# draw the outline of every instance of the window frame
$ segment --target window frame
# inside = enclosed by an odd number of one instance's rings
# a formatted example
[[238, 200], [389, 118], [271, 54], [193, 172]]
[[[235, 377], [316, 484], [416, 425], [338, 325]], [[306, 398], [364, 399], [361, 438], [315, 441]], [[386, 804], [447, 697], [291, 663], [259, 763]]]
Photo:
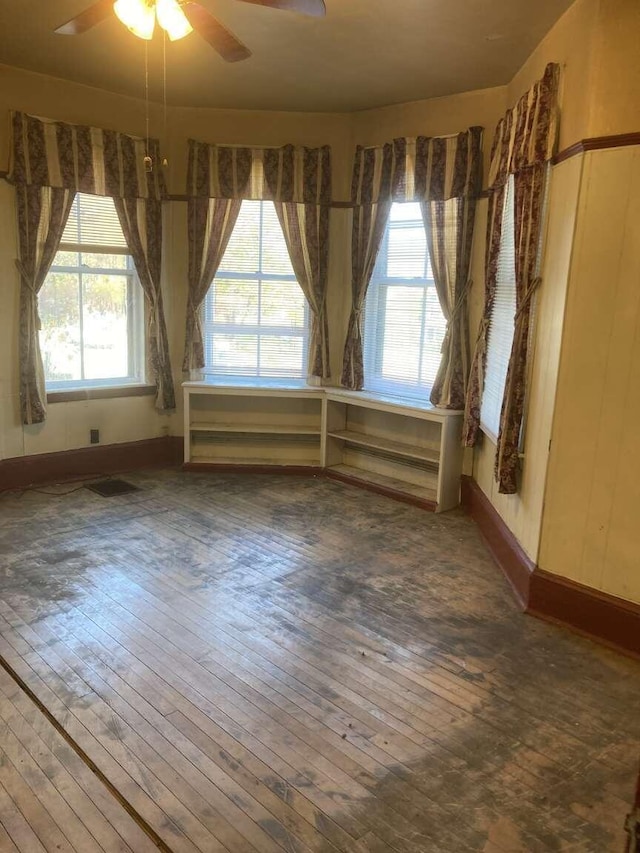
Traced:
[[[523, 460], [530, 399], [530, 392], [534, 365], [536, 334], [537, 293], [534, 293], [531, 301], [530, 318], [527, 345], [527, 366], [525, 392], [522, 418], [519, 437], [519, 456]], [[552, 170], [549, 162], [546, 172], [541, 208], [541, 227], [535, 267], [536, 275], [540, 276], [544, 257], [548, 224], [548, 205]], [[498, 434], [493, 432], [492, 427], [483, 421], [482, 413], [484, 396], [486, 386], [492, 317], [496, 302], [494, 302], [487, 332], [487, 348], [482, 393], [480, 401], [479, 429], [496, 446], [498, 442]], [[514, 300], [516, 304], [513, 320], [514, 326], [511, 337], [511, 349], [513, 345], [513, 334], [515, 330], [515, 313], [517, 309], [517, 302], [515, 270], [515, 177], [511, 173], [508, 177], [509, 186], [504, 199], [505, 209], [510, 196], [513, 202], [513, 228], [511, 234], [513, 241], [514, 266], [513, 277], [508, 283], [513, 284]], [[501, 252], [505, 218], [505, 212], [503, 209], [500, 249]], [[505, 373], [501, 398], [501, 410], [506, 384], [506, 371]], [[498, 420], [498, 430], [501, 425]], [[500, 412], [497, 417], [500, 421]], [[496, 287], [500, 286], [498, 281]]]
[[[47, 275], [58, 273], [66, 273], [77, 277], [77, 286], [79, 317], [81, 373], [84, 373], [83, 285], [83, 275], [102, 275], [122, 277], [126, 278], [127, 337], [128, 372], [126, 376], [102, 378], [61, 379], [45, 379], [46, 394], [59, 395], [76, 392], [83, 393], [91, 390], [129, 388], [136, 386], [145, 386], [146, 346], [144, 330], [144, 295], [129, 247], [61, 241]], [[82, 254], [121, 255], [126, 257], [126, 267], [116, 268], [82, 265]], [[62, 252], [71, 253], [77, 256], [77, 265], [56, 264], [56, 259]], [[80, 197], [87, 194], [77, 193], [73, 204]], [[80, 206], [80, 218], [83, 211]]]
[[[434, 280], [425, 230], [425, 243], [424, 276], [410, 277], [395, 277], [378, 274], [382, 270], [388, 270], [389, 247], [392, 230], [415, 228], [418, 221], [424, 230], [422, 215], [419, 219], [401, 220], [394, 223], [391, 218], [391, 207], [365, 299], [363, 330], [363, 348], [364, 390], [379, 394], [385, 394], [411, 400], [428, 398], [433, 388], [433, 381], [429, 384], [422, 378], [428, 314], [427, 296], [431, 287], [439, 307], [439, 300]], [[384, 329], [387, 307], [387, 299], [381, 297], [394, 287], [421, 289], [423, 295], [420, 340], [420, 350], [417, 364], [419, 381], [411, 383], [398, 379], [383, 379], [382, 368], [384, 353], [384, 335], [378, 335], [378, 329]], [[446, 321], [442, 312], [443, 338]], [[392, 204], [406, 204], [400, 201]]]
[[[271, 386], [303, 386], [307, 384], [310, 328], [310, 310], [308, 301], [301, 288], [295, 274], [263, 272], [264, 242], [264, 205], [274, 203], [268, 200], [247, 199], [242, 202], [257, 202], [260, 206], [258, 233], [258, 269], [252, 272], [219, 270], [210, 283], [201, 311], [205, 360], [205, 367], [200, 371], [210, 382], [260, 387]], [[256, 282], [258, 299], [258, 322], [251, 324], [216, 322], [214, 314], [214, 288], [217, 277], [225, 281]], [[304, 322], [302, 326], [261, 325], [260, 320], [262, 305], [262, 284], [270, 282], [293, 282], [298, 286], [304, 307]], [[220, 334], [244, 336], [256, 335], [257, 340], [257, 374], [228, 370], [217, 370], [211, 366], [210, 357], [213, 351], [213, 337], [216, 332]], [[279, 376], [271, 375], [260, 375], [260, 338], [268, 335], [300, 338], [302, 342], [302, 359], [300, 375]], [[287, 261], [291, 262], [287, 249]]]

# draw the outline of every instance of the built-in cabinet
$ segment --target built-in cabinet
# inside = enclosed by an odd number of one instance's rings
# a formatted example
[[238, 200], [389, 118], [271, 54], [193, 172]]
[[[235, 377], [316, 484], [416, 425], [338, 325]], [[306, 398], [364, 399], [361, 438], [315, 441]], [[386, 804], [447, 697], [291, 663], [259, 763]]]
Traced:
[[323, 469], [328, 475], [417, 501], [440, 511], [458, 506], [462, 460], [461, 433], [462, 413], [435, 408], [429, 404], [406, 403], [395, 398], [330, 388], [232, 387], [200, 382], [188, 382], [183, 384], [185, 407], [185, 466], [292, 466]]

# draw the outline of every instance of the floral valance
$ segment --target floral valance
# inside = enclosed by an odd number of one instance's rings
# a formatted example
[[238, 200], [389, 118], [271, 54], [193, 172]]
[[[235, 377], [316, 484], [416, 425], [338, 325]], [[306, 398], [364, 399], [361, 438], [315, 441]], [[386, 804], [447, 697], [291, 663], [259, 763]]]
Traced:
[[507, 112], [497, 125], [492, 147], [488, 187], [503, 186], [508, 175], [517, 173], [528, 167], [549, 161], [555, 153], [559, 117], [558, 112], [557, 96], [560, 68], [558, 64], [550, 63], [546, 67], [543, 77], [538, 81], [524, 94], [513, 108]]
[[[11, 118], [11, 160], [8, 178], [15, 184], [68, 189], [91, 194], [125, 198], [164, 198], [167, 194], [164, 177], [160, 163], [159, 142], [153, 138], [148, 140], [109, 130], [48, 120], [14, 111]], [[148, 154], [152, 159], [153, 167], [151, 171], [146, 171], [144, 159]]]
[[473, 127], [456, 135], [445, 137], [398, 138], [380, 147], [366, 148], [359, 146], [356, 151], [352, 183], [352, 203], [357, 204], [369, 204], [381, 201], [440, 201], [460, 197], [476, 197], [481, 187], [482, 151], [482, 127]]
[[257, 199], [320, 205], [331, 203], [331, 151], [329, 146], [310, 148], [288, 145], [276, 148], [252, 148], [214, 145], [190, 140], [187, 182], [187, 193], [190, 197], [232, 199]]

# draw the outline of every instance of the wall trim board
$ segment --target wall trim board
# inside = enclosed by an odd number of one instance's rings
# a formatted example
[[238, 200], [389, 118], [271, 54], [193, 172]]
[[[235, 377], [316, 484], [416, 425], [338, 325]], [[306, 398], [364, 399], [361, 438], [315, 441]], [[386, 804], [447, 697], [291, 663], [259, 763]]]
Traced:
[[47, 392], [47, 403], [52, 405], [56, 403], [125, 397], [154, 396], [157, 392], [157, 389], [155, 385], [140, 384], [142, 385], [121, 386], [96, 388], [78, 389], [51, 391]]
[[12, 458], [0, 461], [0, 491], [24, 489], [32, 485], [78, 477], [89, 477], [150, 467], [176, 466], [181, 463], [183, 455], [183, 442], [181, 437], [164, 436], [140, 441], [88, 447], [65, 451]]
[[463, 475], [461, 481], [461, 502], [463, 507], [471, 516], [476, 523], [491, 553], [510, 585], [521, 609], [526, 609], [530, 591], [530, 584], [535, 565], [527, 555], [486, 496], [474, 480], [469, 475]]
[[490, 552], [510, 584], [519, 605], [526, 613], [571, 629], [625, 653], [640, 658], [640, 605], [583, 585], [541, 569], [531, 561], [481, 489], [471, 477], [463, 475], [461, 491], [463, 507], [477, 524]]
[[533, 574], [527, 612], [533, 615], [558, 624], [568, 625], [580, 633], [640, 658], [640, 605], [583, 585], [536, 567]]
[[584, 139], [577, 142], [557, 153], [552, 159], [552, 164], [555, 165], [564, 161], [572, 157], [589, 151], [631, 146], [640, 145], [640, 132], [633, 132], [624, 134], [596, 137]]

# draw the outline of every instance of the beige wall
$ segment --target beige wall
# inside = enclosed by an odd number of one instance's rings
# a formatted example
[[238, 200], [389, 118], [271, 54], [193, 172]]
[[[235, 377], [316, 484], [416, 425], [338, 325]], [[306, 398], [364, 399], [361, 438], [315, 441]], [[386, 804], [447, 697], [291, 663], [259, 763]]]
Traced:
[[600, 590], [640, 602], [640, 447], [638, 440], [640, 407], [640, 147], [631, 147], [588, 153], [585, 158], [568, 295], [539, 560], [540, 567]]
[[640, 101], [640, 4], [635, 0], [600, 0], [594, 40], [594, 70], [592, 75], [590, 115], [588, 137], [637, 132], [640, 125], [638, 117]]
[[560, 98], [561, 112], [559, 146], [560, 150], [589, 135], [595, 35], [600, 4], [600, 0], [576, 0], [550, 31], [512, 80], [507, 89], [507, 101], [510, 106], [540, 78], [548, 62], [558, 62], [561, 66]]
[[[505, 88], [500, 88], [351, 115], [170, 108], [165, 136], [162, 110], [151, 104], [151, 132], [160, 137], [168, 156], [167, 182], [172, 193], [184, 193], [185, 183], [187, 139], [191, 137], [207, 141], [236, 144], [275, 145], [290, 143], [309, 145], [331, 144], [334, 168], [334, 199], [349, 199], [353, 148], [356, 143], [373, 144], [401, 135], [453, 133], [475, 124], [487, 127], [488, 139], [504, 105]], [[88, 444], [90, 428], [100, 428], [103, 444], [157, 436], [169, 430], [174, 434], [182, 433], [181, 393], [177, 412], [168, 416], [157, 414], [150, 398], [51, 404], [46, 424], [23, 429], [19, 417], [17, 350], [18, 278], [13, 261], [17, 254], [13, 190], [0, 181], [0, 276], [5, 286], [0, 290], [0, 458], [69, 449]], [[146, 116], [143, 102], [22, 70], [0, 66], [0, 170], [8, 161], [8, 113], [12, 108], [72, 122], [91, 124], [143, 135]], [[177, 386], [181, 380], [187, 270], [186, 203], [174, 202], [166, 205], [163, 283], [172, 359]], [[343, 345], [350, 304], [350, 248], [351, 212], [346, 209], [333, 209], [331, 216], [331, 248], [328, 304], [331, 341], [332, 381], [339, 380]], [[115, 420], [108, 413], [118, 412]]]

